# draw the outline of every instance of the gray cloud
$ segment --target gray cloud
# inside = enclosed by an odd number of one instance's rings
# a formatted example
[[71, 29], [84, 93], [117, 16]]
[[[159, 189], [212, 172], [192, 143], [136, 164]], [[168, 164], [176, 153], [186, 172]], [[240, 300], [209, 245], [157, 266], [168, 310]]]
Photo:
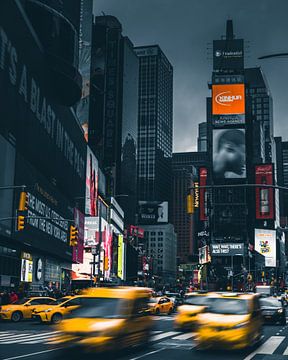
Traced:
[[237, 37], [246, 39], [246, 56], [245, 61], [246, 67], [261, 65], [268, 81], [274, 101], [274, 129], [275, 135], [281, 135], [284, 139], [288, 139], [288, 127], [287, 114], [288, 110], [287, 93], [288, 71], [288, 58], [284, 59], [260, 61], [256, 59], [261, 55], [278, 52], [288, 52], [288, 44], [287, 40], [288, 28], [287, 16], [288, 10], [288, 1], [284, 0], [184, 0], [95, 0], [94, 13], [100, 15], [101, 11], [117, 17], [123, 25], [123, 33], [129, 37], [135, 45], [159, 44], [174, 67], [174, 151], [187, 151], [196, 149], [197, 135], [197, 124], [206, 120], [206, 112], [205, 99], [209, 94], [207, 83], [211, 76], [212, 67], [211, 52], [207, 47], [211, 47], [212, 40], [220, 38], [225, 32], [225, 22], [228, 17], [234, 20], [234, 31]]

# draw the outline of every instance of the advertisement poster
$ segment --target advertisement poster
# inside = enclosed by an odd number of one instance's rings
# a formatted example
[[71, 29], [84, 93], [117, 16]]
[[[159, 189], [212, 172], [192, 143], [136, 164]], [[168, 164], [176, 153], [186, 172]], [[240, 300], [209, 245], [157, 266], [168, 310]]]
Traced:
[[246, 178], [246, 157], [245, 134], [245, 129], [217, 129], [213, 131], [213, 174], [215, 179], [229, 179]]
[[268, 267], [276, 267], [276, 231], [274, 230], [260, 229], [255, 229], [255, 250], [265, 257], [265, 266]]
[[220, 244], [211, 244], [211, 255], [214, 256], [244, 256], [244, 244], [242, 243], [222, 243]]
[[244, 84], [223, 84], [219, 85], [212, 85], [212, 115], [222, 115], [241, 114], [245, 114], [245, 88]]
[[143, 201], [139, 201], [139, 223], [142, 224], [159, 224], [168, 223], [168, 202], [159, 202], [155, 201], [151, 202]]
[[[255, 191], [256, 207], [256, 219], [262, 220], [269, 219], [274, 219], [274, 189], [266, 187], [256, 187]], [[263, 185], [274, 185], [274, 173], [272, 164], [264, 164], [262, 165], [257, 165], [255, 168], [255, 183]]]
[[84, 252], [83, 261], [83, 263], [77, 264], [72, 264], [72, 280], [89, 280], [91, 279], [92, 271], [92, 266], [91, 262], [93, 262], [93, 257], [92, 253], [88, 252]]
[[83, 261], [84, 241], [84, 230], [85, 218], [84, 214], [79, 211], [79, 210], [75, 208], [74, 210], [74, 214], [75, 226], [77, 227], [78, 231], [78, 241], [77, 246], [73, 247], [72, 260], [73, 262], [78, 263], [82, 263]]
[[[206, 221], [208, 218], [208, 197], [207, 199], [208, 194], [207, 190], [204, 188], [200, 188], [200, 220], [202, 221]], [[199, 169], [200, 187], [206, 186], [207, 184], [207, 168], [201, 168]]]
[[106, 223], [104, 226], [104, 230], [102, 234], [102, 238], [104, 253], [105, 264], [104, 265], [104, 277], [105, 279], [109, 279], [111, 274], [112, 262], [112, 248], [113, 234], [109, 224], [105, 222]]
[[124, 278], [124, 246], [123, 235], [118, 235], [118, 253], [117, 270], [117, 276], [121, 279], [123, 280]]
[[99, 170], [98, 161], [97, 159], [89, 147], [87, 145], [87, 157], [86, 180], [86, 192], [85, 211], [86, 215], [95, 216], [97, 216], [97, 209], [98, 187], [98, 174]]
[[208, 245], [206, 245], [200, 248], [199, 249], [199, 264], [205, 264], [211, 262], [210, 250]]
[[244, 43], [243, 39], [236, 39], [230, 40], [227, 39], [223, 40], [213, 40], [213, 69], [217, 71], [218, 70], [225, 70], [229, 69], [234, 70], [239, 70], [244, 69]]
[[32, 282], [33, 266], [33, 262], [32, 260], [22, 259], [21, 262], [21, 276], [20, 281], [25, 282]]

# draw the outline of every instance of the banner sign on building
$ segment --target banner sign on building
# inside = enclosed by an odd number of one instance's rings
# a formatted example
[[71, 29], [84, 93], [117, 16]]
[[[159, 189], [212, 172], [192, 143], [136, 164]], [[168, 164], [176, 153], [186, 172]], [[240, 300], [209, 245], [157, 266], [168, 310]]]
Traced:
[[154, 201], [150, 202], [146, 201], [139, 201], [139, 223], [142, 224], [147, 224], [151, 225], [156, 224], [163, 224], [168, 223], [168, 203], [167, 201], [161, 202]]
[[118, 235], [118, 253], [117, 270], [117, 276], [121, 279], [123, 280], [124, 278], [124, 246], [123, 235]]
[[255, 250], [265, 257], [265, 266], [268, 267], [276, 267], [276, 230], [259, 229], [255, 229]]
[[[256, 205], [256, 219], [262, 220], [269, 219], [274, 219], [274, 189], [267, 187], [256, 187], [255, 191]], [[262, 165], [257, 165], [255, 168], [255, 183], [263, 185], [274, 185], [274, 170], [272, 164], [264, 164]]]
[[220, 244], [211, 244], [211, 256], [236, 256], [236, 255], [240, 256], [244, 256], [244, 244], [242, 243], [222, 243]]
[[33, 262], [31, 254], [26, 252], [22, 252], [21, 255], [21, 272], [20, 281], [23, 282], [32, 282], [33, 266]]
[[80, 212], [76, 207], [74, 210], [74, 214], [75, 226], [77, 227], [78, 231], [78, 239], [77, 246], [73, 247], [72, 260], [76, 263], [83, 263], [84, 242], [84, 228], [85, 218], [84, 214]]
[[[200, 188], [200, 220], [203, 221], [207, 221], [208, 217], [208, 194], [207, 189], [203, 188]], [[207, 168], [200, 168], [199, 171], [200, 187], [206, 186], [207, 184]]]
[[246, 178], [246, 154], [245, 129], [236, 129], [219, 129], [213, 130], [213, 173], [214, 179], [220, 179], [218, 180], [229, 179], [235, 179]]
[[87, 156], [86, 179], [86, 186], [85, 207], [85, 211], [86, 215], [96, 216], [97, 214], [97, 210], [98, 188], [98, 173], [99, 169], [98, 165], [98, 161], [94, 154], [88, 146], [87, 147]]
[[199, 208], [199, 182], [194, 182], [194, 208]]
[[211, 262], [210, 250], [208, 245], [202, 246], [204, 247], [199, 248], [199, 264], [205, 264], [209, 262]]
[[244, 84], [221, 84], [217, 85], [212, 85], [212, 115], [224, 115], [245, 114], [245, 88]]

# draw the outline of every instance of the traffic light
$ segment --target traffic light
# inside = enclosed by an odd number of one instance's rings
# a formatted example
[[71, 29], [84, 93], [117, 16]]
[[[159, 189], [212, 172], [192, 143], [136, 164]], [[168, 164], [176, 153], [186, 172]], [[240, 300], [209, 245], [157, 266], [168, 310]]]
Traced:
[[19, 204], [18, 209], [20, 211], [26, 211], [28, 208], [28, 196], [27, 192], [23, 191], [20, 194]]
[[70, 246], [77, 246], [78, 242], [78, 231], [77, 227], [71, 225], [70, 228], [70, 237], [69, 242]]
[[192, 194], [188, 194], [190, 195], [187, 195], [187, 213], [190, 214], [194, 214], [194, 196]]
[[17, 231], [21, 231], [24, 230], [25, 226], [25, 217], [22, 215], [18, 215], [17, 218]]

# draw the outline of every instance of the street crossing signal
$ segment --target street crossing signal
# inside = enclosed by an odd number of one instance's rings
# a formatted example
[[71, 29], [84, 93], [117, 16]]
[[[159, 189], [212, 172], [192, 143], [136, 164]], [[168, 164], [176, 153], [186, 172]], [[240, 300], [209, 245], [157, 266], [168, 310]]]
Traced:
[[192, 194], [188, 194], [190, 195], [187, 195], [187, 213], [190, 214], [194, 214], [194, 196]]
[[69, 242], [70, 246], [77, 246], [78, 242], [78, 231], [77, 227], [71, 225], [70, 228], [70, 236], [69, 240], [70, 240]]
[[25, 226], [25, 217], [22, 215], [18, 215], [17, 220], [17, 231], [20, 231], [24, 230]]
[[23, 191], [20, 194], [19, 204], [18, 209], [20, 211], [26, 211], [28, 208], [28, 196], [27, 192]]

